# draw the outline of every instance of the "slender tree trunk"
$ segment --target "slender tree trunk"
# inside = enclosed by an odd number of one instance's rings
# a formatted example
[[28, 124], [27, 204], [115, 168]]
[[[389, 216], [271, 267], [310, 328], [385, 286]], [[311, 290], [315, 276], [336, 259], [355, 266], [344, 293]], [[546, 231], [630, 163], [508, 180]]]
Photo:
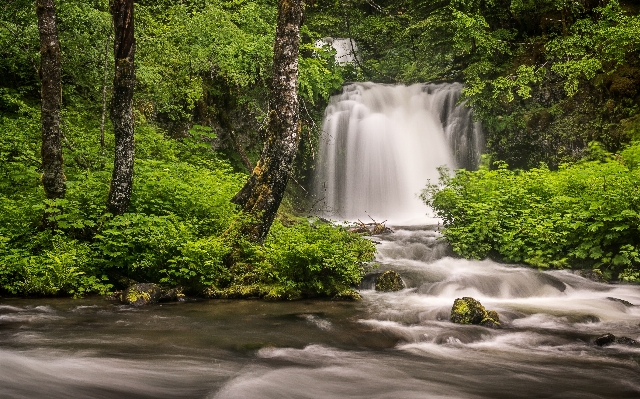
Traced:
[[108, 44], [111, 37], [107, 37], [105, 41], [105, 53], [104, 72], [103, 77], [102, 100], [102, 110], [101, 114], [100, 135], [100, 141], [101, 155], [100, 168], [103, 169], [105, 165], [105, 128], [107, 88], [108, 62], [108, 52], [109, 48]]
[[271, 85], [271, 100], [267, 136], [260, 158], [245, 186], [237, 193], [232, 202], [241, 205], [244, 211], [252, 216], [254, 220], [244, 226], [244, 233], [254, 242], [263, 242], [270, 228], [283, 197], [298, 147], [300, 132], [297, 91], [300, 30], [303, 9], [302, 0], [280, 0], [278, 4], [278, 18], [274, 48], [273, 77]]
[[41, 150], [43, 174], [42, 181], [47, 198], [52, 199], [63, 198], [65, 194], [65, 177], [63, 171], [63, 158], [62, 154], [60, 120], [61, 108], [61, 81], [60, 48], [58, 37], [56, 21], [56, 10], [54, 0], [36, 0], [36, 8], [40, 41], [41, 65], [40, 69], [41, 83], [41, 110], [42, 132], [42, 145]]
[[114, 166], [107, 206], [107, 210], [115, 215], [120, 215], [126, 212], [129, 205], [132, 191], [134, 158], [134, 132], [133, 99], [135, 80], [134, 54], [135, 50], [134, 27], [134, 0], [112, 0], [111, 9], [114, 26], [114, 42], [115, 68], [111, 114], [115, 137], [115, 149]]

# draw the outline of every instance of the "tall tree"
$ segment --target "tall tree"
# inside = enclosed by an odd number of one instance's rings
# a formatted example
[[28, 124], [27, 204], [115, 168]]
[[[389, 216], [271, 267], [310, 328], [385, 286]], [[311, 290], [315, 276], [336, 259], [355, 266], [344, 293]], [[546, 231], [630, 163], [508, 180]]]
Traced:
[[114, 28], [115, 71], [111, 109], [111, 115], [115, 137], [115, 149], [114, 166], [107, 205], [107, 210], [115, 215], [122, 215], [128, 208], [132, 192], [134, 157], [134, 130], [133, 101], [135, 78], [134, 56], [135, 52], [134, 23], [134, 0], [112, 0], [111, 6]]
[[56, 9], [54, 0], [36, 0], [36, 9], [40, 39], [41, 67], [40, 65], [41, 88], [42, 145], [41, 149], [43, 173], [42, 180], [47, 198], [52, 199], [63, 198], [65, 194], [65, 178], [63, 170], [63, 160], [61, 144], [60, 114], [61, 110], [61, 81], [60, 48], [56, 20]]
[[297, 91], [300, 32], [303, 10], [302, 0], [279, 0], [278, 5], [278, 17], [274, 47], [273, 74], [270, 89], [271, 97], [270, 102], [269, 121], [266, 140], [260, 158], [245, 186], [237, 193], [232, 202], [241, 205], [244, 211], [252, 216], [253, 220], [245, 225], [244, 232], [253, 242], [263, 242], [270, 228], [282, 199], [290, 175], [300, 139], [300, 132]]

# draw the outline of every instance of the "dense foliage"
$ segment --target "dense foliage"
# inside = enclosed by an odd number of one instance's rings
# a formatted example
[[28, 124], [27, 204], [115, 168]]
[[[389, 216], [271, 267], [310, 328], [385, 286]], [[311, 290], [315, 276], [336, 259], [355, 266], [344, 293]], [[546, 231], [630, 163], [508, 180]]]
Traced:
[[351, 78], [391, 82], [420, 82], [438, 80], [454, 80], [465, 82], [464, 97], [488, 133], [488, 149], [495, 159], [503, 160], [515, 168], [536, 167], [541, 160], [553, 168], [564, 162], [581, 159], [590, 141], [598, 140], [610, 151], [616, 152], [633, 138], [625, 134], [624, 124], [638, 123], [640, 92], [640, 11], [637, 2], [621, 0], [598, 1], [594, 0], [454, 0], [432, 1], [406, 0], [350, 0], [345, 7], [333, 7], [327, 2], [317, 2], [309, 23], [314, 29], [325, 32], [328, 36], [353, 38], [359, 49], [359, 74]]
[[493, 171], [485, 167], [475, 172], [460, 170], [452, 177], [443, 169], [439, 184], [429, 185], [421, 196], [444, 221], [444, 235], [451, 244], [455, 252], [465, 257], [481, 258], [492, 255], [510, 262], [520, 262], [543, 268], [594, 268], [609, 278], [617, 278], [627, 281], [640, 281], [640, 193], [637, 189], [640, 185], [640, 144], [632, 145], [614, 157], [595, 143], [591, 145], [590, 159], [573, 165], [562, 165], [558, 171], [551, 171], [544, 166], [524, 171], [510, 171], [505, 163], [499, 163]]
[[[238, 149], [245, 149], [253, 160], [259, 149], [268, 100], [266, 82], [270, 73], [276, 13], [275, 2], [238, 0], [142, 1], [136, 4], [137, 76], [134, 106], [136, 151], [133, 198], [128, 212], [121, 216], [108, 215], [105, 207], [112, 167], [114, 139], [108, 113], [113, 69], [112, 30], [107, 0], [56, 0], [62, 56], [63, 94], [62, 125], [67, 197], [54, 201], [46, 200], [41, 184], [38, 33], [33, 1], [13, 0], [0, 6], [0, 177], [0, 294], [52, 295], [104, 293], [125, 287], [133, 282], [153, 282], [183, 287], [187, 293], [221, 296], [266, 296], [270, 298], [352, 295], [350, 289], [362, 276], [364, 264], [373, 258], [373, 243], [330, 224], [289, 217], [276, 225], [263, 246], [252, 245], [237, 234], [240, 213], [230, 200], [246, 180]], [[342, 80], [342, 68], [334, 63], [330, 50], [311, 47], [315, 35], [306, 27], [306, 46], [315, 49], [301, 54], [300, 96], [307, 108], [304, 130], [307, 149], [312, 150], [313, 118]], [[55, 230], [42, 227], [45, 219], [55, 220]]]
[[[229, 292], [244, 292], [235, 296], [268, 296], [272, 298], [294, 298], [302, 296], [332, 296], [346, 291], [361, 279], [365, 262], [371, 261], [374, 251], [372, 243], [341, 228], [324, 223], [296, 219], [286, 227], [277, 223], [263, 247], [252, 245], [233, 233], [240, 213], [229, 200], [243, 184], [246, 175], [237, 173], [223, 160], [194, 156], [200, 145], [197, 141], [167, 139], [152, 127], [143, 125], [137, 128], [138, 159], [135, 172], [134, 193], [129, 213], [111, 218], [104, 209], [110, 175], [110, 170], [67, 169], [67, 197], [54, 202], [45, 200], [36, 168], [14, 162], [5, 167], [0, 196], [0, 291], [15, 294], [83, 294], [89, 292], [105, 292], [124, 287], [133, 281], [154, 282], [183, 287], [189, 292], [199, 294], [206, 290], [212, 296], [230, 296]], [[45, 209], [58, 223], [55, 231], [39, 229]], [[16, 137], [25, 132], [12, 130], [6, 124], [1, 127]], [[10, 143], [5, 140], [2, 148], [9, 150]]]

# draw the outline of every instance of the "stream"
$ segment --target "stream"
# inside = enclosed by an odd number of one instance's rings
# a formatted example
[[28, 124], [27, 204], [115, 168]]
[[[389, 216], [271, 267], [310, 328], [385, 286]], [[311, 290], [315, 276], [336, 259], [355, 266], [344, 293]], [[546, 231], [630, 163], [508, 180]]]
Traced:
[[[640, 348], [625, 345], [595, 346], [594, 338], [607, 332], [640, 340], [640, 286], [599, 284], [565, 271], [543, 271], [485, 261], [470, 261], [449, 257], [435, 226], [393, 227], [395, 232], [378, 237], [380, 271], [390, 267], [400, 272], [409, 288], [391, 294], [373, 291], [371, 276], [363, 281], [361, 302], [338, 302], [319, 300], [272, 302], [257, 300], [198, 300], [136, 308], [94, 298], [79, 299], [1, 299], [0, 304], [0, 398], [13, 398], [640, 398]], [[453, 324], [447, 320], [455, 297], [473, 296], [488, 308], [497, 310], [504, 328], [495, 330], [479, 326]], [[637, 306], [629, 306], [615, 299], [625, 300]]]

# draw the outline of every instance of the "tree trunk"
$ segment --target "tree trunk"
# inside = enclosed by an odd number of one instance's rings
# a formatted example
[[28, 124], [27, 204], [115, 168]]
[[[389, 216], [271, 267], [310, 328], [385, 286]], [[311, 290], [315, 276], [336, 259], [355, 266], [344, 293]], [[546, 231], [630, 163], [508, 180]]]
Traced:
[[60, 48], [58, 37], [56, 21], [56, 10], [54, 0], [37, 0], [36, 9], [40, 39], [41, 66], [40, 70], [41, 82], [41, 110], [42, 132], [42, 145], [41, 150], [43, 174], [42, 180], [47, 199], [63, 198], [65, 194], [65, 177], [63, 171], [63, 161], [61, 141], [60, 117], [61, 109], [61, 81]]
[[244, 211], [254, 219], [243, 227], [243, 231], [252, 241], [261, 243], [265, 239], [283, 197], [298, 147], [300, 136], [297, 90], [300, 29], [303, 9], [301, 0], [280, 0], [278, 4], [278, 17], [274, 47], [273, 77], [270, 89], [271, 98], [267, 136], [260, 158], [245, 186], [237, 193], [232, 202], [241, 205]]
[[134, 27], [134, 5], [133, 0], [113, 0], [111, 6], [114, 28], [115, 71], [111, 109], [111, 115], [115, 137], [115, 149], [114, 166], [107, 206], [107, 210], [115, 215], [122, 215], [128, 208], [132, 192], [134, 157], [134, 134], [133, 99], [135, 80], [134, 54], [135, 50]]

